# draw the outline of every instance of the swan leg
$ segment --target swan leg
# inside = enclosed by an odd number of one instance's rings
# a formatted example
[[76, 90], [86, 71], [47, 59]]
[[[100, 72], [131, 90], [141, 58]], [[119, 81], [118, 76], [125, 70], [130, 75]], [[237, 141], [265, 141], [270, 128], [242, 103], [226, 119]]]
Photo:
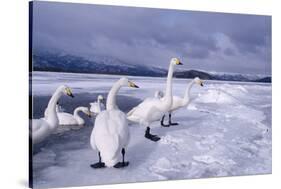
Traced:
[[125, 167], [129, 165], [129, 162], [125, 162], [125, 150], [123, 147], [121, 151], [122, 155], [122, 162], [118, 162], [115, 166], [114, 164], [114, 168], [121, 168]]
[[161, 126], [165, 127], [169, 127], [171, 125], [165, 124], [164, 125], [165, 114], [164, 114], [161, 120]]
[[100, 161], [94, 164], [89, 165], [93, 168], [97, 169], [98, 168], [104, 168], [105, 166], [106, 165], [102, 162], [101, 161], [101, 157], [100, 152], [98, 152], [99, 160]]
[[150, 132], [150, 127], [147, 127], [146, 131], [145, 132], [145, 138], [149, 139], [155, 142], [159, 141], [160, 139], [161, 138], [156, 135], [152, 135]]
[[175, 126], [176, 125], [180, 125], [177, 123], [172, 123], [171, 118], [171, 113], [169, 113], [169, 125]]

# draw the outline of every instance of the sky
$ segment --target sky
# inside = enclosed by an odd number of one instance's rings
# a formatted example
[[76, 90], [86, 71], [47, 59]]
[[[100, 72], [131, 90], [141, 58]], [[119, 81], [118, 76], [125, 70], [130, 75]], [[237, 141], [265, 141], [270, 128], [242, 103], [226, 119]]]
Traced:
[[114, 58], [132, 64], [140, 64], [150, 66], [162, 67], [167, 69], [169, 62], [172, 57], [178, 57], [184, 64], [184, 69], [194, 69], [217, 72], [224, 72], [250, 74], [271, 74], [271, 17], [259, 15], [202, 12], [196, 11], [127, 7], [95, 5], [91, 4], [61, 3], [39, 1], [35, 1], [33, 9], [33, 45], [34, 49], [58, 51], [81, 56], [89, 57], [102, 56]]

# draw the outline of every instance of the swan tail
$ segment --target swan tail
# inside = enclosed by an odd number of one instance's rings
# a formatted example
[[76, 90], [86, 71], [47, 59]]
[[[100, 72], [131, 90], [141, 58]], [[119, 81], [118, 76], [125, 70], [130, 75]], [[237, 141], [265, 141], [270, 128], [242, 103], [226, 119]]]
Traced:
[[118, 163], [118, 158], [109, 159], [105, 158], [107, 159], [103, 159], [103, 161], [107, 167], [112, 167]]
[[134, 108], [127, 113], [127, 117], [131, 116], [136, 109], [136, 107]]
[[116, 164], [117, 164], [119, 160], [118, 158], [118, 154], [120, 153], [115, 152], [117, 153], [111, 152], [113, 151], [110, 151], [106, 152], [101, 152], [102, 161], [104, 162], [107, 167], [112, 167]]

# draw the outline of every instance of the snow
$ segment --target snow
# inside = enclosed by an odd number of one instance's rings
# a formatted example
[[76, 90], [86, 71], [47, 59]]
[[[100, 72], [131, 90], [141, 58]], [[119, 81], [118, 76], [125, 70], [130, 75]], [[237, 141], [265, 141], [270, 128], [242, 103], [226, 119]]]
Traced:
[[[153, 123], [151, 132], [162, 137], [160, 141], [156, 143], [148, 140], [143, 137], [145, 129], [137, 124], [130, 124], [131, 139], [126, 152], [126, 161], [130, 162], [129, 166], [123, 169], [108, 168], [96, 170], [89, 165], [98, 161], [97, 152], [92, 150], [90, 146], [90, 137], [93, 125], [93, 120], [81, 115], [86, 121], [86, 126], [76, 130], [68, 130], [54, 134], [41, 144], [35, 146], [33, 158], [34, 175], [34, 188], [40, 188], [93, 185], [132, 182], [155, 181], [160, 180], [201, 178], [257, 174], [268, 174], [272, 172], [271, 117], [271, 84], [255, 83], [231, 82], [205, 81], [204, 87], [194, 86], [191, 92], [193, 100], [189, 106], [173, 113], [172, 120], [180, 125], [162, 129], [159, 122]], [[60, 103], [67, 112], [72, 112], [76, 106], [88, 106], [90, 102], [95, 101], [97, 96], [101, 94], [106, 97], [107, 93], [112, 85], [121, 76], [110, 75], [80, 74], [33, 72], [32, 88], [34, 111], [34, 117], [43, 116], [44, 110], [50, 96], [57, 86], [61, 84], [66, 84], [72, 88], [75, 98], [62, 97]], [[127, 112], [146, 97], [153, 97], [155, 91], [165, 89], [165, 78], [136, 77], [131, 76], [128, 78], [136, 83], [141, 89], [122, 88], [117, 98], [117, 102], [120, 109]], [[173, 79], [174, 87], [173, 91], [175, 95], [182, 96], [189, 80], [183, 79]]]

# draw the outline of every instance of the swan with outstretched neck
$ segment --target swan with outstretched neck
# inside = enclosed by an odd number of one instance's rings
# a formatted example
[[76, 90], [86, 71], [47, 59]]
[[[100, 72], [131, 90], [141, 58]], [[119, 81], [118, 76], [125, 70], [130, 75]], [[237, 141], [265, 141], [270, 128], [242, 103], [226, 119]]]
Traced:
[[98, 115], [101, 111], [105, 110], [105, 107], [103, 101], [104, 103], [104, 97], [102, 95], [98, 95], [97, 101], [92, 103], [90, 103], [90, 112], [94, 115]]
[[[169, 122], [168, 124], [164, 124], [165, 115], [164, 114], [161, 120], [161, 125], [164, 127], [168, 127], [172, 125], [178, 125], [178, 123], [172, 123], [171, 118], [172, 112], [183, 107], [187, 107], [191, 101], [190, 94], [191, 89], [194, 85], [195, 84], [199, 84], [197, 85], [203, 86], [203, 82], [199, 77], [195, 77], [191, 82], [189, 82], [186, 89], [183, 97], [175, 96], [173, 96], [173, 100], [172, 105], [169, 111], [168, 110], [169, 116]], [[155, 93], [155, 97], [160, 98], [160, 99], [163, 98], [163, 92], [161, 91], [156, 91]]]
[[[125, 162], [125, 149], [128, 145], [130, 136], [129, 133], [128, 123], [126, 118], [126, 114], [119, 109], [116, 103], [116, 96], [121, 87], [127, 86], [135, 88], [139, 87], [124, 77], [116, 82], [111, 89], [107, 97], [106, 109], [98, 114], [95, 120], [94, 127], [90, 139], [90, 143], [93, 149], [98, 151], [99, 162], [91, 165], [92, 168], [96, 168], [111, 167], [120, 168], [128, 166], [129, 162]], [[119, 155], [121, 151], [122, 157], [122, 162], [119, 161]]]
[[72, 93], [70, 88], [64, 85], [58, 87], [54, 93], [49, 101], [48, 105], [45, 112], [45, 117], [44, 117], [40, 119], [32, 119], [31, 132], [30, 134], [32, 138], [32, 143], [34, 144], [38, 143], [42, 141], [55, 131], [58, 127], [59, 123], [59, 120], [57, 115], [56, 106], [59, 99], [62, 95], [67, 95], [73, 97], [74, 97]]
[[64, 126], [72, 126], [74, 125], [83, 126], [85, 123], [84, 119], [81, 116], [80, 118], [79, 112], [82, 112], [88, 116], [91, 117], [91, 113], [88, 107], [83, 107], [81, 106], [76, 108], [75, 109], [73, 113], [73, 114], [68, 113], [64, 112], [57, 112], [58, 117], [59, 121], [59, 125]]
[[166, 90], [165, 94], [162, 99], [156, 98], [147, 98], [137, 106], [127, 113], [127, 119], [133, 122], [137, 122], [141, 125], [146, 127], [145, 136], [146, 138], [156, 142], [156, 141], [160, 140], [160, 137], [156, 135], [152, 135], [150, 132], [150, 125], [152, 122], [160, 120], [165, 113], [169, 111], [172, 105], [172, 79], [175, 65], [182, 65], [182, 64], [178, 58], [172, 58], [169, 65], [169, 69], [167, 77], [166, 86]]

